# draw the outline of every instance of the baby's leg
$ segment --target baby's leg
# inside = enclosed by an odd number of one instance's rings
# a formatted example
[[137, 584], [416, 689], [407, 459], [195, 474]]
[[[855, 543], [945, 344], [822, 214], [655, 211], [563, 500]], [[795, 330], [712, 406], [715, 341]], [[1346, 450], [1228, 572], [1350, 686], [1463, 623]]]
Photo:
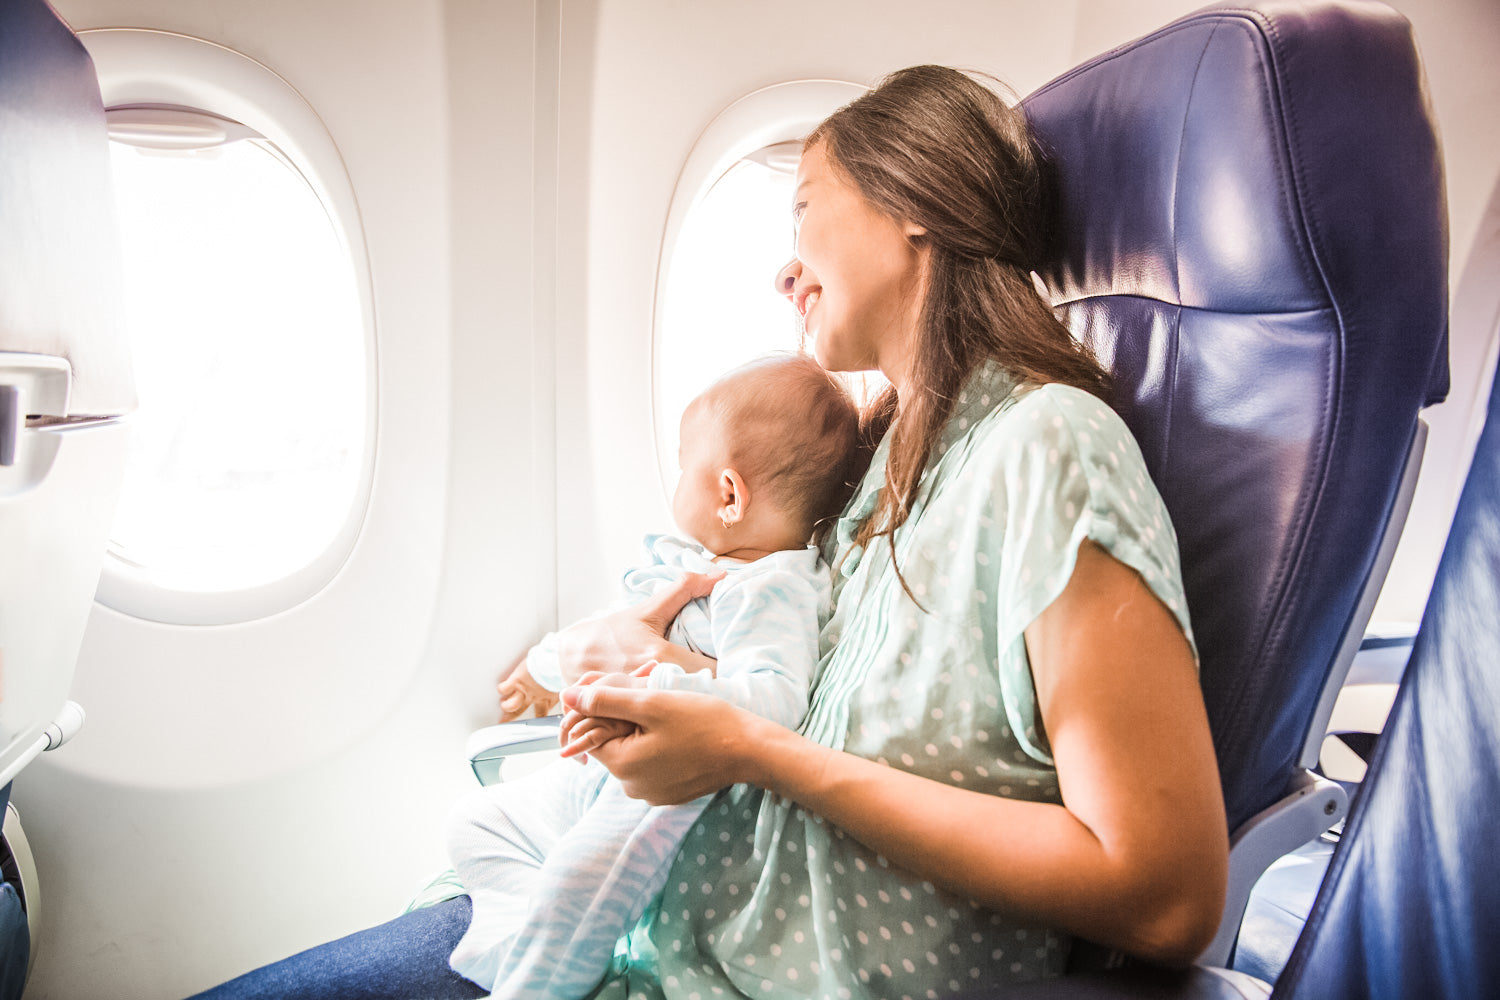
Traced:
[[448, 820], [449, 857], [474, 906], [470, 926], [450, 958], [451, 968], [486, 988], [493, 987], [497, 966], [517, 929], [522, 925], [545, 859], [562, 837], [585, 813], [608, 774], [598, 765], [583, 767], [569, 761], [560, 761], [515, 781], [487, 787], [461, 799]]
[[566, 1000], [586, 996], [608, 970], [616, 941], [633, 926], [661, 889], [681, 841], [702, 810], [703, 801], [677, 807], [653, 807], [626, 797], [616, 781], [607, 781], [596, 802], [574, 828], [560, 840], [543, 865], [527, 916], [498, 970], [492, 997], [508, 1000]]

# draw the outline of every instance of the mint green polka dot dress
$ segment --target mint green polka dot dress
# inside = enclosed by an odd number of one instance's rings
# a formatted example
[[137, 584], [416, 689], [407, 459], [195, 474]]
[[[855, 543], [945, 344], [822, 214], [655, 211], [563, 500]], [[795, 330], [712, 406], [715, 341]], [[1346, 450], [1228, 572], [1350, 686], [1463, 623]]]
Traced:
[[[924, 475], [912, 517], [895, 536], [898, 561], [920, 607], [901, 589], [883, 539], [864, 552], [851, 550], [853, 534], [875, 506], [889, 442], [883, 443], [833, 538], [835, 612], [820, 637], [821, 657], [803, 733], [816, 742], [936, 780], [984, 793], [1043, 802], [1059, 802], [1058, 780], [1040, 722], [1022, 632], [1065, 587], [1082, 540], [1091, 539], [1137, 571], [1178, 620], [1191, 642], [1174, 535], [1133, 438], [1115, 413], [1085, 392], [1055, 385], [1014, 387], [995, 365], [984, 365], [968, 379]], [[720, 793], [686, 837], [661, 896], [618, 948], [600, 998], [933, 998], [972, 989], [1057, 975], [1067, 957], [1068, 937], [1014, 914], [992, 911], [904, 871], [807, 809], [751, 786], [734, 786]]]

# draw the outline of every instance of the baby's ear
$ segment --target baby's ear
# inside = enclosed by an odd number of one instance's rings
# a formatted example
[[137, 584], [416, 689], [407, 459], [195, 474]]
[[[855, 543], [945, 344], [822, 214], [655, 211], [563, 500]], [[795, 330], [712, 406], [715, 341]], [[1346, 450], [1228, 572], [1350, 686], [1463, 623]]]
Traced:
[[749, 494], [743, 479], [737, 471], [731, 468], [724, 468], [719, 477], [719, 517], [725, 528], [729, 528], [743, 520], [749, 505]]

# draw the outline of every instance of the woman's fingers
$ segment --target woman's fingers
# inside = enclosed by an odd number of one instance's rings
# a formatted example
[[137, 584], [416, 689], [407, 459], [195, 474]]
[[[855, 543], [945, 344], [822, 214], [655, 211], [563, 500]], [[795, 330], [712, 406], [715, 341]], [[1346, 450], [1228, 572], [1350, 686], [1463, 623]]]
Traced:
[[655, 805], [682, 803], [746, 778], [748, 757], [758, 740], [752, 730], [765, 721], [708, 694], [597, 684], [567, 689], [563, 696], [571, 714], [618, 721], [627, 727], [622, 734], [598, 744], [581, 743], [575, 752], [586, 752], [606, 766], [620, 780], [627, 794]]
[[569, 710], [567, 717], [576, 714], [582, 717], [596, 716], [626, 721], [638, 726], [653, 725], [656, 721], [656, 714], [653, 708], [652, 692], [644, 689], [622, 687], [606, 684], [590, 684], [571, 687], [562, 692], [562, 704]]

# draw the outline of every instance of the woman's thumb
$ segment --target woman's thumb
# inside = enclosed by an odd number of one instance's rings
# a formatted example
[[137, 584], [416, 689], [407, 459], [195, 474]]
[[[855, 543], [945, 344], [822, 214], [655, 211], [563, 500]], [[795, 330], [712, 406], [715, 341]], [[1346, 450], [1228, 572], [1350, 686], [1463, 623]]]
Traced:
[[647, 692], [637, 689], [592, 684], [572, 686], [562, 692], [561, 699], [564, 706], [589, 716], [615, 719], [641, 725], [649, 714], [649, 702], [641, 696]]

